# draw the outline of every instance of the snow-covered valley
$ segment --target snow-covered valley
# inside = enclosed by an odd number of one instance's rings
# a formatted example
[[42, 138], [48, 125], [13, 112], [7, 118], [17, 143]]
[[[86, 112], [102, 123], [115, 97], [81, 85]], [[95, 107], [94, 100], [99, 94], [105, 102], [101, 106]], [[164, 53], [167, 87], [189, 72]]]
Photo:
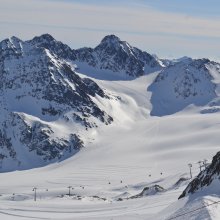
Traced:
[[[63, 118], [57, 121], [57, 117], [41, 115], [40, 111], [34, 112], [32, 118], [29, 111], [25, 111], [25, 120], [29, 122], [29, 127], [35, 120], [50, 125], [54, 135], [61, 135], [61, 140], [73, 132], [79, 134], [84, 144], [76, 154], [44, 163], [36, 161], [36, 157], [24, 158], [25, 163], [29, 162], [31, 166], [17, 167], [11, 172], [0, 172], [0, 219], [85, 219], [142, 219], [146, 220], [156, 219], [160, 220], [179, 219], [219, 219], [220, 208], [217, 203], [210, 206], [205, 206], [219, 200], [220, 193], [216, 190], [207, 195], [200, 192], [178, 200], [178, 198], [190, 182], [190, 176], [188, 164], [191, 163], [193, 178], [200, 173], [198, 162], [207, 159], [209, 164], [213, 157], [219, 150], [220, 112], [216, 111], [219, 104], [219, 96], [218, 91], [220, 75], [218, 71], [219, 65], [211, 62], [202, 60], [194, 61], [190, 60], [188, 64], [175, 64], [167, 69], [161, 65], [165, 70], [153, 70], [150, 74], [141, 74], [136, 77], [128, 75], [119, 68], [119, 72], [111, 70], [111, 65], [104, 69], [85, 64], [82, 60], [74, 61], [63, 57], [62, 61], [53, 64], [55, 80], [61, 86], [66, 85], [72, 96], [80, 93], [76, 86], [85, 86], [87, 93], [83, 93], [82, 106], [89, 105], [91, 109], [96, 108], [100, 109], [98, 116], [91, 111], [85, 112], [91, 115], [87, 122], [92, 124], [91, 128], [82, 126], [70, 121], [64, 123]], [[59, 109], [62, 116], [69, 116], [71, 110], [68, 101], [64, 105], [54, 104], [55, 110]], [[65, 74], [61, 67], [55, 73], [56, 65], [63, 67], [67, 63], [72, 69], [71, 73], [79, 77], [70, 82], [72, 78]], [[175, 96], [175, 88], [181, 84], [181, 78], [186, 88], [180, 89], [186, 96]], [[174, 84], [173, 94], [169, 97], [173, 99], [166, 101], [166, 91], [170, 92]], [[17, 107], [10, 95], [9, 109], [14, 112], [13, 106]], [[42, 96], [45, 102], [38, 101], [39, 105], [48, 106], [46, 97]], [[22, 152], [17, 151], [18, 157], [22, 161]], [[189, 88], [195, 88], [192, 93], [187, 93]], [[108, 116], [114, 120], [108, 124]], [[36, 102], [32, 96], [30, 104]], [[95, 84], [88, 80], [81, 80], [85, 78], [91, 79]], [[35, 195], [34, 187], [36, 187], [36, 201], [34, 201]], [[165, 72], [165, 81], [162, 76], [163, 71]], [[51, 61], [56, 56], [51, 52], [52, 56]], [[201, 101], [204, 94], [205, 102]], [[9, 65], [7, 72], [11, 73]], [[174, 71], [179, 71], [176, 77]], [[6, 115], [5, 110], [1, 120]], [[103, 121], [98, 120], [103, 115]], [[64, 85], [62, 76], [66, 80]], [[21, 108], [25, 110], [25, 104]], [[60, 153], [62, 149], [58, 147]], [[10, 160], [6, 166], [10, 165]], [[198, 69], [196, 65], [203, 70]], [[160, 80], [164, 80], [161, 84]], [[22, 100], [23, 96], [18, 100]]]

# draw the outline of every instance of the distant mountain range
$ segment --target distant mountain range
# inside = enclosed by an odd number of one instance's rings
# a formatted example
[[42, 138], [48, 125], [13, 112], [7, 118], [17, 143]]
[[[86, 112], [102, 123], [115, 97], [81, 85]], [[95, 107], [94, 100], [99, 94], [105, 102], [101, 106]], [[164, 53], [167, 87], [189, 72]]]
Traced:
[[[99, 86], [95, 80], [82, 74], [81, 70], [89, 76], [90, 71], [98, 70], [103, 74], [107, 74], [105, 71], [123, 76], [128, 76], [130, 80], [148, 74], [157, 73], [157, 77], [146, 90], [152, 92], [151, 101], [152, 105], [151, 116], [163, 116], [176, 113], [191, 105], [204, 106], [199, 113], [209, 113], [219, 111], [220, 100], [216, 90], [218, 83], [218, 76], [220, 72], [220, 64], [204, 59], [196, 59], [187, 58], [176, 60], [163, 60], [132, 46], [113, 35], [106, 36], [96, 48], [83, 48], [75, 50], [55, 39], [48, 33], [28, 41], [23, 41], [15, 37], [8, 38], [0, 42], [0, 104], [1, 108], [0, 119], [0, 171], [11, 171], [17, 169], [25, 169], [42, 166], [57, 161], [63, 160], [73, 155], [86, 145], [87, 137], [90, 137], [90, 131], [102, 126], [107, 126], [114, 123], [114, 119], [104, 107], [98, 103], [100, 99], [109, 102], [113, 101], [121, 102], [120, 97]], [[85, 66], [92, 68], [86, 72]]]

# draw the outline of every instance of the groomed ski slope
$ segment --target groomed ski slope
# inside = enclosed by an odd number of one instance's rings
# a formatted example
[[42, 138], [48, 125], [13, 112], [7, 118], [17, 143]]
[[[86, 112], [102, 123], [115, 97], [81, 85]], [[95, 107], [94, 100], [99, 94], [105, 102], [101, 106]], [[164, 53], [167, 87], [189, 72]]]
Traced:
[[[193, 163], [193, 176], [197, 175], [199, 171], [197, 162], [205, 158], [210, 161], [212, 157], [219, 149], [220, 138], [219, 134], [220, 126], [219, 119], [220, 113], [206, 114], [200, 114], [198, 108], [191, 106], [180, 112], [169, 116], [157, 117], [150, 116], [151, 105], [150, 101], [151, 93], [146, 90], [158, 74], [155, 73], [132, 80], [127, 80], [108, 76], [104, 79], [97, 79], [99, 75], [93, 75], [94, 80], [101, 86], [107, 89], [110, 93], [121, 97], [121, 101], [112, 100], [106, 104], [100, 99], [95, 100], [99, 105], [103, 105], [107, 112], [114, 117], [114, 121], [112, 125], [100, 127], [89, 133], [87, 146], [73, 157], [61, 162], [41, 168], [0, 174], [0, 219], [8, 220], [31, 219], [117, 219], [145, 219], [167, 219], [172, 218], [182, 213], [186, 213], [213, 201], [218, 201], [218, 196], [195, 197], [190, 199], [186, 198], [178, 201], [178, 197], [189, 182], [188, 180], [176, 184], [181, 177], [189, 178], [188, 163]], [[219, 214], [220, 209], [218, 205], [213, 205], [174, 219], [219, 219]], [[123, 199], [138, 194], [147, 186], [152, 186], [158, 184], [166, 190], [141, 198], [131, 199]], [[34, 201], [33, 187], [37, 187], [37, 202]], [[68, 194], [68, 186], [72, 186], [70, 198]], [[120, 197], [124, 201], [117, 201]]]

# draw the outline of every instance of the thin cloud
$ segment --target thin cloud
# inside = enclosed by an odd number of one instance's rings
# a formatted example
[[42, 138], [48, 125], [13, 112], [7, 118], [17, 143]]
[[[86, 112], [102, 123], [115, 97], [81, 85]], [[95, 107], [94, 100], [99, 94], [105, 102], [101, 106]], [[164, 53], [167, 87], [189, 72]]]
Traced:
[[[70, 1], [50, 0], [1, 0], [0, 17], [0, 26], [2, 31], [1, 38], [11, 34], [20, 36], [24, 38], [30, 37], [30, 35], [37, 34], [44, 30], [58, 36], [61, 40], [65, 40], [75, 46], [88, 45], [94, 45], [106, 34], [113, 33], [118, 34], [126, 39], [131, 39], [132, 43], [146, 47], [151, 44], [151, 49], [155, 44], [155, 51], [159, 54], [166, 54], [164, 43], [169, 50], [176, 51], [169, 39], [173, 39], [176, 43], [185, 41], [193, 47], [190, 48], [186, 45], [179, 45], [179, 50], [188, 52], [188, 55], [194, 54], [193, 49], [199, 50], [195, 45], [195, 40], [199, 42], [206, 42], [203, 46], [208, 48], [208, 44], [212, 45], [212, 41], [219, 40], [220, 32], [220, 19], [207, 18], [195, 16], [190, 16], [180, 13], [168, 12], [164, 12], [148, 6], [142, 7], [142, 4], [114, 4], [95, 4], [96, 1], [92, 1], [93, 4], [81, 4], [80, 1]], [[217, 45], [215, 52], [213, 48], [208, 52], [217, 54]], [[134, 42], [134, 39], [140, 39], [143, 41]], [[158, 51], [156, 50], [161, 46], [162, 50]], [[134, 1], [132, 2], [140, 3], [140, 1]], [[90, 33], [89, 38], [86, 32]]]

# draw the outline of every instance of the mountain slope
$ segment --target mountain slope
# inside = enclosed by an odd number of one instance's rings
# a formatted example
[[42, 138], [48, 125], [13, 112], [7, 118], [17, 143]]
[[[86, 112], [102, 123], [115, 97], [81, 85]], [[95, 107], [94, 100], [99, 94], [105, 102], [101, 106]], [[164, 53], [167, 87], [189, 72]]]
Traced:
[[114, 72], [121, 73], [125, 73], [131, 76], [136, 77], [141, 76], [145, 73], [149, 73], [158, 70], [162, 69], [163, 66], [161, 62], [153, 56], [146, 52], [144, 52], [137, 48], [130, 45], [126, 42], [120, 40], [117, 36], [113, 35], [109, 35], [104, 37], [100, 44], [96, 47], [94, 49], [90, 48], [82, 48], [75, 51], [76, 53], [77, 60], [83, 63], [87, 63], [90, 66], [103, 70], [110, 70]]
[[0, 133], [2, 138], [1, 145], [1, 171], [28, 168], [38, 166], [69, 157], [78, 151], [83, 145], [83, 141], [80, 135], [80, 130], [85, 130], [89, 128], [96, 127], [100, 124], [108, 124], [113, 121], [112, 117], [98, 107], [93, 100], [97, 96], [103, 99], [111, 99], [95, 82], [87, 78], [80, 78], [66, 61], [57, 56], [56, 54], [43, 47], [43, 45], [35, 44], [36, 38], [30, 42], [23, 42], [17, 38], [13, 37], [0, 42], [0, 55], [1, 59], [0, 64], [0, 88], [1, 92], [0, 99], [1, 113], [0, 118], [1, 122]]
[[[185, 59], [185, 60], [175, 63], [162, 70], [157, 77], [153, 83], [148, 89], [152, 94], [151, 99], [152, 107], [151, 115], [158, 116], [162, 116], [166, 115], [173, 114], [182, 110], [190, 105], [200, 106], [204, 106], [208, 104], [212, 101], [217, 97], [216, 90], [216, 85], [214, 81], [213, 71], [219, 73], [218, 64], [217, 64], [206, 59], [195, 60], [189, 59]], [[210, 66], [213, 66], [212, 70], [211, 71]]]

